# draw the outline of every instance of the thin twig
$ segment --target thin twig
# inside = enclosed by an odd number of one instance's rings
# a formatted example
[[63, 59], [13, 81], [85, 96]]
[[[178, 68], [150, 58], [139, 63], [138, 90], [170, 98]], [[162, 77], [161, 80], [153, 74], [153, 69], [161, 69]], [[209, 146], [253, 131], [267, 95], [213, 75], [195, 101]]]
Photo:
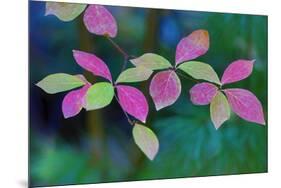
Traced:
[[122, 110], [126, 117], [128, 122], [132, 125], [136, 124], [135, 123], [135, 121], [131, 120], [131, 119], [128, 114], [123, 108], [121, 105], [119, 100], [117, 96], [115, 95], [117, 94], [114, 94], [115, 98], [119, 104]]
[[125, 59], [128, 59], [129, 57], [129, 55], [115, 42], [108, 36], [105, 36], [111, 43], [118, 51], [119, 52], [123, 55]]

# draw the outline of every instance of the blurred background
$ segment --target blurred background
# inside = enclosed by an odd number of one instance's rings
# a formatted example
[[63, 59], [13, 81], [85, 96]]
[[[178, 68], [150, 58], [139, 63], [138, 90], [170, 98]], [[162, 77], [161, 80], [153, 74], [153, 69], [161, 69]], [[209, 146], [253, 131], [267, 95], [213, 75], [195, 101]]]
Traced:
[[[71, 22], [63, 22], [54, 16], [45, 16], [45, 3], [31, 1], [29, 5], [30, 10], [29, 27], [29, 106], [29, 120], [30, 124], [29, 135], [29, 169], [31, 186], [40, 186], [107, 182], [202, 176], [267, 172], [267, 126], [262, 126], [244, 121], [232, 113], [231, 118], [217, 132], [211, 122], [209, 112], [209, 106], [196, 106], [191, 104], [188, 91], [195, 84], [189, 80], [181, 79], [183, 89], [180, 97], [175, 104], [157, 112], [148, 93], [149, 81], [135, 84], [146, 96], [150, 106], [150, 111], [147, 124], [157, 135], [160, 143], [160, 150], [154, 161], [148, 160], [135, 144], [132, 137], [132, 127], [128, 122], [117, 102], [113, 100], [110, 105], [102, 109], [88, 112], [83, 111], [78, 115], [69, 119], [64, 119], [61, 109], [61, 104], [65, 93], [50, 95], [34, 85], [49, 74], [62, 72], [72, 74], [83, 74], [92, 82], [99, 81], [99, 78], [94, 77], [76, 64], [72, 56], [72, 50], [77, 49], [94, 53], [105, 61], [116, 79], [123, 63], [123, 58], [105, 38], [91, 34], [86, 29], [83, 23], [83, 14]], [[253, 92], [261, 102], [267, 119], [267, 16], [215, 13], [188, 11], [147, 9], [112, 6], [106, 6], [116, 19], [118, 24], [118, 34], [114, 41], [124, 48], [130, 55], [139, 56], [147, 52], [152, 52], [162, 55], [173, 63], [174, 59], [176, 46], [180, 39], [186, 36], [196, 29], [205, 29], [209, 31], [210, 37], [210, 50], [204, 55], [197, 59], [210, 64], [217, 72], [220, 77], [228, 64], [237, 59], [257, 59], [252, 75], [244, 80], [228, 86], [244, 88]]]

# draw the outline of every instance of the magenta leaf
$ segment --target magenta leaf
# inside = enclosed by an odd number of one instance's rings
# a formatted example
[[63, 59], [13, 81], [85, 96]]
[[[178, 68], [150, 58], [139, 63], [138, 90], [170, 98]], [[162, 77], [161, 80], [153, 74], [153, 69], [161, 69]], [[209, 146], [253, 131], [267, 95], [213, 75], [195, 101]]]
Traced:
[[124, 111], [126, 111], [126, 112], [144, 123], [146, 122], [146, 120], [148, 113], [149, 109], [147, 101], [145, 97], [141, 91], [133, 87], [129, 86], [122, 85], [118, 85], [116, 86], [117, 90], [117, 93], [119, 101], [120, 104]]
[[173, 104], [178, 98], [180, 96], [181, 90], [181, 84], [180, 80], [176, 74], [173, 70], [168, 70], [166, 71], [162, 71], [156, 74], [153, 78], [150, 85], [149, 92], [154, 102], [157, 111], [163, 108]]
[[88, 53], [86, 52], [75, 50], [73, 50], [73, 55], [77, 63], [83, 68], [93, 73], [94, 75], [103, 77], [111, 82], [112, 80], [111, 74], [106, 64], [99, 58], [93, 54]]
[[214, 85], [210, 83], [205, 82], [194, 85], [190, 90], [190, 95], [192, 103], [196, 105], [206, 105], [210, 103], [215, 95], [216, 95], [218, 88]]
[[227, 96], [230, 105], [232, 110], [240, 117], [248, 121], [253, 122], [260, 124], [265, 125], [265, 123], [263, 111], [261, 103], [254, 94], [247, 90], [243, 89], [227, 89], [223, 90]]
[[246, 78], [251, 74], [253, 67], [254, 61], [256, 60], [237, 60], [233, 62], [232, 62], [225, 70], [223, 74], [221, 82], [222, 84], [226, 84], [236, 82], [242, 80]]
[[181, 40], [178, 44], [176, 50], [176, 59], [175, 57], [176, 65], [177, 65], [180, 63], [194, 59], [204, 54], [208, 51], [209, 47], [209, 36], [208, 31], [204, 30], [196, 30], [186, 37], [182, 39]]
[[84, 19], [84, 23], [89, 32], [99, 35], [107, 35], [113, 38], [117, 35], [117, 24], [115, 19], [111, 14], [104, 6], [100, 5], [90, 5], [86, 10], [84, 16], [83, 21]]
[[72, 117], [76, 115], [81, 111], [84, 106], [85, 108], [85, 97], [87, 92], [91, 85], [92, 84], [87, 83], [85, 86], [80, 89], [69, 92], [64, 98], [62, 104], [62, 111], [65, 118], [67, 118]]

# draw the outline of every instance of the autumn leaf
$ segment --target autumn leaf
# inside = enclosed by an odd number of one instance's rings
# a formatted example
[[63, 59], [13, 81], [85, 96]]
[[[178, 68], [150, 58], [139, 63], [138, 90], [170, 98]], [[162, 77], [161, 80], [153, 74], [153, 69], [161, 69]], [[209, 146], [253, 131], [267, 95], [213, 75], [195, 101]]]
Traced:
[[156, 54], [150, 53], [146, 53], [139, 57], [134, 59], [132, 59], [129, 61], [137, 67], [143, 67], [152, 70], [158, 70], [165, 69], [173, 67], [172, 66], [168, 60], [161, 56]]
[[136, 67], [134, 68], [130, 68], [122, 72], [119, 76], [116, 81], [116, 83], [126, 83], [137, 82], [144, 81], [148, 79], [150, 79], [149, 78], [153, 72], [152, 70], [142, 67]]
[[213, 98], [216, 95], [218, 88], [214, 85], [210, 83], [204, 82], [194, 85], [190, 90], [190, 97], [193, 104], [198, 105], [206, 105], [210, 103]]

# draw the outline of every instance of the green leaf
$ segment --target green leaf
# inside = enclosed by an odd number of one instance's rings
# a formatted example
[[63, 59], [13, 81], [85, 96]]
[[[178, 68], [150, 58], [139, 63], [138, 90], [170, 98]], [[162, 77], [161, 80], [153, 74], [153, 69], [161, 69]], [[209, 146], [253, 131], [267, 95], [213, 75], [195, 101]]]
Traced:
[[84, 78], [80, 75], [71, 75], [63, 73], [55, 73], [57, 74], [52, 74], [46, 77], [35, 85], [43, 89], [46, 93], [53, 94], [61, 92], [70, 90], [84, 85], [86, 83], [81, 79]]
[[150, 79], [149, 78], [153, 72], [152, 70], [142, 67], [136, 67], [134, 68], [130, 68], [122, 72], [119, 76], [116, 82], [117, 83], [123, 82], [124, 83], [137, 82], [144, 81], [148, 79]]
[[99, 82], [101, 83], [97, 83], [90, 87], [86, 95], [86, 109], [89, 110], [93, 110], [102, 108], [110, 104], [113, 98], [114, 94], [114, 89], [112, 85], [110, 83], [106, 82]]
[[154, 134], [152, 130], [140, 124], [136, 123], [134, 126], [133, 130], [133, 134], [134, 140], [135, 142], [138, 146], [150, 160], [153, 160], [158, 152], [159, 148], [159, 142], [156, 135]]
[[151, 70], [155, 70], [166, 69], [172, 67], [172, 66], [168, 60], [161, 56], [156, 54], [151, 53], [147, 53], [137, 58], [133, 59], [130, 60], [132, 64], [133, 64], [137, 67], [143, 67], [147, 68]]
[[218, 90], [216, 95], [212, 100], [210, 105], [210, 109], [211, 119], [216, 129], [218, 129], [224, 122], [230, 118], [230, 109], [229, 104], [225, 96], [222, 92], [219, 91]]
[[191, 76], [196, 79], [200, 79], [215, 83], [221, 85], [220, 81], [217, 74], [212, 67], [208, 64], [196, 61], [190, 61], [188, 62], [182, 63], [178, 68]]
[[61, 20], [66, 22], [71, 21], [80, 15], [85, 9], [87, 5], [85, 4], [70, 3], [60, 2], [46, 2], [46, 10], [45, 15], [54, 15], [58, 17]]

